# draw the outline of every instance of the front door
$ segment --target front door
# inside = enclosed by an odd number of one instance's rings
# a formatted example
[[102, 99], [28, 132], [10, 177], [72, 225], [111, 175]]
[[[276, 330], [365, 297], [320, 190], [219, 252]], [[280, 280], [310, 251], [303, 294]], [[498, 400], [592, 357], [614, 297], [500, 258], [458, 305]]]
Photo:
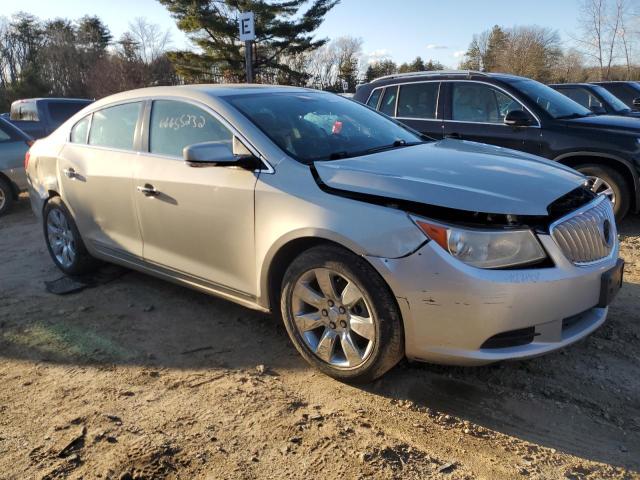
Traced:
[[137, 155], [135, 151], [136, 129], [141, 111], [141, 102], [135, 102], [110, 107], [97, 111], [81, 120], [72, 129], [70, 141], [64, 146], [58, 156], [58, 162], [63, 199], [71, 211], [84, 241], [94, 248], [106, 254], [118, 254], [127, 253], [138, 257], [142, 256], [142, 240], [133, 201], [133, 169]]
[[148, 125], [149, 153], [140, 155], [135, 165], [136, 202], [144, 243], [143, 254], [145, 261], [197, 282], [210, 284], [213, 289], [226, 289], [250, 295], [256, 295], [254, 239], [254, 192], [258, 173], [235, 167], [210, 166], [193, 167], [182, 160], [183, 147], [197, 143], [214, 141], [227, 143], [231, 151], [232, 133], [214, 115], [193, 104], [171, 100], [157, 100], [152, 103]]
[[[515, 99], [506, 93], [488, 84], [478, 82], [455, 81], [447, 82], [448, 90], [448, 99], [445, 111], [445, 120], [444, 133], [445, 137], [485, 143], [535, 154], [540, 154], [541, 149], [540, 136], [540, 130], [537, 120]], [[513, 110], [524, 110], [530, 117], [531, 126], [519, 127], [508, 126], [504, 122], [505, 115]]]

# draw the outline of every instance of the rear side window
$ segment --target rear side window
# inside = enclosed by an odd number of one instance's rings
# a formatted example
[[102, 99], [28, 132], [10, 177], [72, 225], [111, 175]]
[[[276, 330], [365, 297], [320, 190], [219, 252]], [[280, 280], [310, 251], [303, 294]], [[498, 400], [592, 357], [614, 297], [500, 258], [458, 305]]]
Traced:
[[439, 82], [429, 82], [427, 83], [417, 83], [402, 85], [400, 88], [397, 116], [409, 118], [435, 119], [438, 100]]
[[375, 109], [377, 108], [378, 103], [380, 96], [382, 92], [382, 89], [377, 89], [372, 92], [372, 93], [368, 101], [367, 100], [367, 105]]
[[75, 124], [71, 131], [70, 140], [72, 143], [85, 144], [87, 143], [87, 137], [91, 115], [85, 117], [81, 120]]
[[107, 108], [94, 112], [89, 137], [89, 145], [99, 146], [117, 149], [132, 150], [134, 143], [134, 136], [140, 110], [141, 102], [135, 102]]
[[10, 119], [20, 121], [39, 121], [36, 103], [32, 101], [19, 101], [21, 102], [16, 102], [11, 106]]
[[198, 143], [207, 142], [220, 142], [228, 144], [230, 151], [233, 136], [230, 130], [225, 127], [222, 123], [210, 114], [200, 108], [185, 102], [166, 100], [157, 100], [153, 102], [150, 126], [149, 149], [151, 153], [181, 158], [184, 147]]
[[398, 86], [386, 88], [383, 96], [381, 104], [379, 108], [380, 111], [390, 116], [395, 116], [395, 108]]
[[87, 105], [86, 103], [64, 102], [48, 102], [48, 109], [49, 115], [52, 121], [57, 124], [61, 124], [83, 108]]

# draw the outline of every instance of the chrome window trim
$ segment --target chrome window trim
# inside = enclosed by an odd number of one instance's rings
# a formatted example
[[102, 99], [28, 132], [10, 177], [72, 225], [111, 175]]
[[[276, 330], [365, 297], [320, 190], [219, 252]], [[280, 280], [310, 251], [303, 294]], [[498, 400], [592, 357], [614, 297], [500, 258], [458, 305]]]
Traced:
[[381, 112], [378, 108], [384, 94], [384, 90], [388, 87], [398, 87], [395, 110], [395, 114], [397, 114], [397, 107], [400, 94], [400, 87], [404, 85], [430, 83], [440, 83], [438, 90], [438, 96], [436, 106], [436, 118], [410, 117], [399, 117], [395, 115], [392, 118], [425, 121], [433, 120], [442, 121], [438, 116], [440, 97], [443, 80], [423, 80], [425, 81], [407, 82], [400, 82], [377, 87], [372, 89], [365, 103], [367, 105], [374, 91], [379, 90], [383, 90], [378, 100], [375, 110]]
[[[375, 90], [395, 86], [418, 83], [430, 83], [439, 82], [441, 83], [438, 94], [438, 108], [443, 83], [457, 83], [461, 82], [470, 83], [477, 83], [489, 86], [495, 88], [514, 100], [536, 120], [537, 125], [530, 125], [518, 128], [541, 128], [541, 122], [538, 116], [519, 100], [513, 97], [513, 95], [500, 86], [485, 81], [464, 79], [434, 79], [416, 82], [399, 82], [375, 88], [370, 92], [367, 102]], [[430, 121], [436, 120], [444, 122], [452, 122], [469, 124], [490, 125], [499, 125], [511, 128], [511, 127], [503, 123], [481, 122], [475, 122], [435, 118], [410, 117], [409, 120]], [[436, 109], [436, 116], [438, 112]], [[397, 118], [401, 117], [393, 117]]]
[[[265, 156], [236, 128], [220, 114], [207, 105], [199, 101], [179, 96], [151, 96], [147, 95], [130, 99], [118, 101], [97, 107], [87, 114], [92, 116], [91, 125], [93, 118], [93, 114], [98, 111], [108, 108], [124, 104], [157, 100], [167, 100], [180, 101], [191, 104], [204, 110], [218, 120], [245, 144], [250, 151], [262, 162], [266, 169], [257, 169], [253, 172], [272, 174], [276, 172], [271, 164], [267, 161]], [[66, 138], [66, 143], [71, 143], [71, 145], [77, 145], [120, 152], [147, 154], [151, 153], [140, 150], [126, 150], [90, 145], [88, 143], [88, 135], [86, 144], [77, 144], [69, 142], [70, 136], [70, 131]], [[156, 154], [153, 156], [174, 160], [176, 159], [183, 160], [178, 157], [166, 156]]]

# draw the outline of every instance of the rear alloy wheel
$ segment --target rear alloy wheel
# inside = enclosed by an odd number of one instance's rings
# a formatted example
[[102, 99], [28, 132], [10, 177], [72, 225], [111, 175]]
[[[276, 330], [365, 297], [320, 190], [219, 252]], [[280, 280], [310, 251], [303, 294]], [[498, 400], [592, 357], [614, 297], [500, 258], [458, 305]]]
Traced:
[[98, 264], [97, 260], [90, 256], [81, 238], [75, 223], [69, 211], [59, 197], [54, 197], [47, 202], [43, 213], [45, 238], [50, 255], [60, 270], [69, 275], [83, 274], [95, 269]]
[[365, 382], [373, 380], [395, 365], [404, 356], [403, 331], [400, 316], [394, 299], [384, 281], [365, 260], [342, 249], [331, 246], [320, 246], [303, 253], [293, 262], [285, 274], [281, 304], [282, 312], [287, 330], [297, 349], [309, 363], [330, 376], [343, 381], [356, 382]]
[[615, 216], [617, 221], [621, 221], [627, 213], [630, 207], [630, 189], [622, 175], [617, 171], [611, 168], [605, 166], [594, 164], [584, 164], [574, 168], [587, 176], [588, 180], [587, 185], [594, 193], [607, 196], [613, 204]]
[[8, 212], [13, 202], [13, 197], [14, 193], [10, 185], [4, 178], [0, 178], [0, 216], [1, 216]]

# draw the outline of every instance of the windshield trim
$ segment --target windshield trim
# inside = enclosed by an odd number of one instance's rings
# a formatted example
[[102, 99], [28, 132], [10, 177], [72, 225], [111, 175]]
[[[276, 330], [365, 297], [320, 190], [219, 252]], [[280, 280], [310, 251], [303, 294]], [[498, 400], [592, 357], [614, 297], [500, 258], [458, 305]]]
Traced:
[[514, 77], [504, 81], [520, 93], [534, 108], [550, 118], [554, 120], [562, 120], [558, 117], [565, 116], [563, 115], [557, 116], [548, 111], [541, 105], [525, 90], [519, 86], [523, 84], [528, 85], [532, 84], [538, 88], [539, 85], [548, 89], [561, 97], [567, 101], [572, 102], [579, 108], [584, 110], [585, 112], [581, 113], [578, 111], [573, 112], [582, 116], [589, 116], [593, 113], [589, 110], [557, 90], [543, 83], [528, 78], [520, 77]]
[[[351, 98], [346, 98], [330, 92], [322, 91], [305, 90], [304, 92], [270, 92], [248, 93], [238, 93], [218, 96], [218, 98], [224, 101], [227, 105], [244, 118], [252, 125], [268, 138], [271, 143], [285, 155], [304, 165], [311, 166], [314, 162], [321, 161], [331, 161], [323, 157], [311, 159], [304, 159], [281, 147], [272, 136], [255, 122], [251, 118], [248, 114], [234, 104], [233, 100], [240, 98], [273, 95], [296, 95], [303, 93], [306, 95], [333, 95], [345, 101], [350, 101], [375, 113], [381, 116], [405, 130], [423, 140], [421, 143], [431, 142], [436, 140], [402, 123], [387, 115]], [[357, 156], [364, 156], [364, 153]], [[348, 158], [355, 158], [355, 155]], [[408, 147], [414, 144], [412, 142]]]

